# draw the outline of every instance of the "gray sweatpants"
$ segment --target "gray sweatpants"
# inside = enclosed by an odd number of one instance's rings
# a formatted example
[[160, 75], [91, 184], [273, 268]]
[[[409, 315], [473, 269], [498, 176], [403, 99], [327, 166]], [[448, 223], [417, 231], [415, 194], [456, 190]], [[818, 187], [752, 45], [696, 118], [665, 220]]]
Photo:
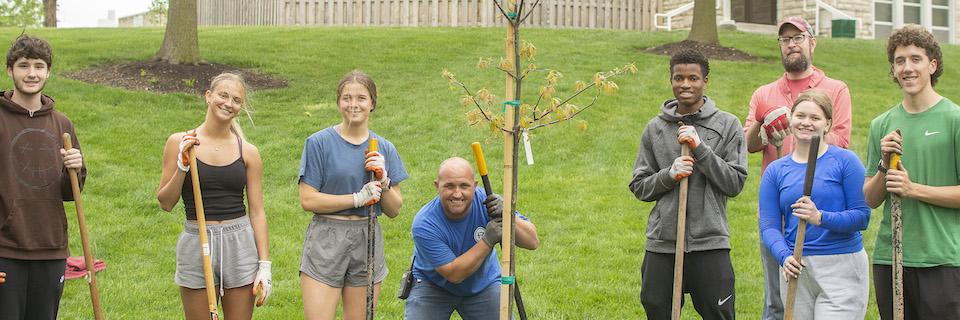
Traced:
[[[799, 278], [790, 281], [799, 281], [797, 291], [794, 314], [794, 319], [800, 320], [811, 319], [864, 319], [869, 295], [870, 278], [868, 257], [864, 250], [855, 253], [818, 256], [803, 256], [803, 262], [805, 266]], [[786, 304], [788, 285], [781, 271], [780, 295]]]

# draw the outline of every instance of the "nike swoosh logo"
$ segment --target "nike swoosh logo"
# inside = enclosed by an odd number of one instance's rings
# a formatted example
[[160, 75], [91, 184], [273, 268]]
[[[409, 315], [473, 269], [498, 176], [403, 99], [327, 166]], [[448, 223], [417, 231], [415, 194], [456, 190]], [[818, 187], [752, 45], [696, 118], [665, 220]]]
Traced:
[[937, 131], [931, 132], [927, 130], [926, 132], [925, 130], [925, 136], [929, 136], [931, 135], [937, 134], [941, 133]]
[[732, 297], [732, 294], [727, 297], [721, 300], [718, 300], [718, 306], [721, 306], [726, 302]]

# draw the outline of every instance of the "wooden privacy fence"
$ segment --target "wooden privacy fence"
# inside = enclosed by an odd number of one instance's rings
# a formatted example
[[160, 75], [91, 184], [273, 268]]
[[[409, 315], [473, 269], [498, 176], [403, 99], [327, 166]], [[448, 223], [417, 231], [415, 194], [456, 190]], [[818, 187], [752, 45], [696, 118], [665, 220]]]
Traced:
[[[267, 25], [322, 26], [503, 26], [504, 20], [491, 0], [198, 0], [198, 21], [200, 25]], [[527, 21], [527, 26], [545, 28], [591, 28], [641, 30], [653, 30], [654, 14], [663, 12], [663, 0], [542, 0]], [[529, 6], [537, 0], [525, 0]]]

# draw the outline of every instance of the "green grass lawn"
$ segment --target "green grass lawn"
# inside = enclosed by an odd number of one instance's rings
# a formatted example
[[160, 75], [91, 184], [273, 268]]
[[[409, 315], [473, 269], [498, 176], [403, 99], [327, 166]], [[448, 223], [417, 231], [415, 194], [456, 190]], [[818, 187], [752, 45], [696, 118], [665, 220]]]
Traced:
[[[435, 195], [432, 184], [439, 161], [451, 156], [471, 157], [470, 142], [483, 141], [496, 189], [501, 190], [502, 139], [481, 128], [467, 129], [459, 91], [451, 91], [439, 72], [445, 67], [476, 89], [484, 85], [497, 94], [503, 93], [503, 76], [495, 71], [479, 71], [473, 68], [479, 56], [498, 57], [502, 54], [503, 29], [457, 28], [352, 28], [233, 27], [200, 29], [201, 54], [209, 61], [254, 69], [290, 79], [290, 88], [256, 92], [250, 96], [256, 125], [244, 121], [245, 131], [263, 155], [266, 208], [268, 216], [275, 291], [268, 304], [255, 312], [262, 319], [295, 319], [303, 317], [297, 270], [304, 232], [312, 216], [300, 210], [296, 185], [299, 160], [305, 137], [339, 121], [334, 93], [338, 78], [355, 67], [374, 75], [380, 91], [379, 106], [372, 117], [372, 128], [396, 145], [411, 177], [402, 184], [406, 205], [397, 219], [383, 219], [389, 272], [379, 306], [380, 319], [401, 319], [404, 302], [393, 297], [412, 250], [410, 227], [415, 212]], [[672, 97], [668, 81], [668, 57], [639, 53], [640, 49], [683, 39], [685, 32], [653, 33], [589, 30], [525, 30], [523, 36], [538, 46], [537, 65], [562, 71], [567, 89], [577, 79], [588, 80], [592, 74], [635, 61], [641, 72], [617, 80], [621, 90], [617, 96], [606, 97], [580, 117], [589, 122], [589, 130], [582, 134], [572, 125], [563, 124], [539, 131], [532, 137], [536, 166], [520, 166], [519, 209], [536, 222], [543, 245], [536, 251], [518, 251], [517, 270], [531, 319], [644, 319], [639, 294], [645, 223], [652, 204], [637, 201], [627, 189], [642, 129], [664, 100]], [[205, 107], [201, 98], [192, 95], [137, 92], [84, 83], [56, 75], [92, 65], [149, 59], [161, 43], [162, 29], [30, 30], [51, 41], [55, 50], [54, 73], [45, 91], [75, 123], [89, 169], [84, 198], [94, 253], [110, 265], [97, 279], [108, 319], [173, 319], [183, 317], [177, 287], [173, 281], [175, 243], [184, 221], [182, 205], [170, 213], [161, 211], [155, 199], [163, 143], [170, 133], [194, 128], [202, 121]], [[889, 80], [883, 41], [819, 39], [814, 62], [830, 76], [847, 82], [853, 97], [854, 113], [852, 149], [864, 158], [869, 121], [902, 98], [895, 84]], [[762, 58], [760, 62], [713, 62], [707, 93], [725, 110], [744, 118], [752, 91], [783, 74], [774, 37], [722, 32], [720, 41]], [[728, 204], [737, 286], [737, 314], [744, 319], [759, 319], [762, 291], [756, 216], [760, 154], [751, 154], [749, 179], [742, 193]], [[63, 319], [92, 319], [87, 284], [80, 280], [67, 282], [60, 313]], [[946, 69], [938, 90], [947, 97], [957, 96], [958, 69], [951, 66], [960, 56], [956, 47], [945, 46]], [[73, 209], [68, 206], [72, 254], [82, 255]], [[864, 238], [871, 254], [879, 217], [876, 213]], [[0, 29], [0, 39], [13, 39], [21, 30]], [[867, 319], [878, 318], [872, 294]], [[693, 306], [688, 302], [684, 318], [694, 318]]]

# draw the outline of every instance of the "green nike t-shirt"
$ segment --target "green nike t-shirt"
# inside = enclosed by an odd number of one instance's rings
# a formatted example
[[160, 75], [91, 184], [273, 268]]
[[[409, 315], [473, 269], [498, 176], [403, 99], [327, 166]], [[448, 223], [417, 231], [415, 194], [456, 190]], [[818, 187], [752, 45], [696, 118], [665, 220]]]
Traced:
[[[914, 114], [906, 112], [901, 103], [872, 120], [868, 139], [867, 158], [868, 177], [875, 176], [881, 156], [880, 141], [884, 136], [897, 129], [901, 130], [903, 153], [901, 161], [912, 182], [930, 186], [960, 186], [960, 110], [960, 106], [944, 98], [935, 105], [923, 112]], [[909, 267], [960, 266], [960, 209], [942, 207], [909, 198], [902, 198], [901, 206], [903, 229], [903, 265]], [[882, 222], [878, 234], [873, 257], [873, 264], [892, 265], [890, 200], [889, 195], [884, 205]]]

